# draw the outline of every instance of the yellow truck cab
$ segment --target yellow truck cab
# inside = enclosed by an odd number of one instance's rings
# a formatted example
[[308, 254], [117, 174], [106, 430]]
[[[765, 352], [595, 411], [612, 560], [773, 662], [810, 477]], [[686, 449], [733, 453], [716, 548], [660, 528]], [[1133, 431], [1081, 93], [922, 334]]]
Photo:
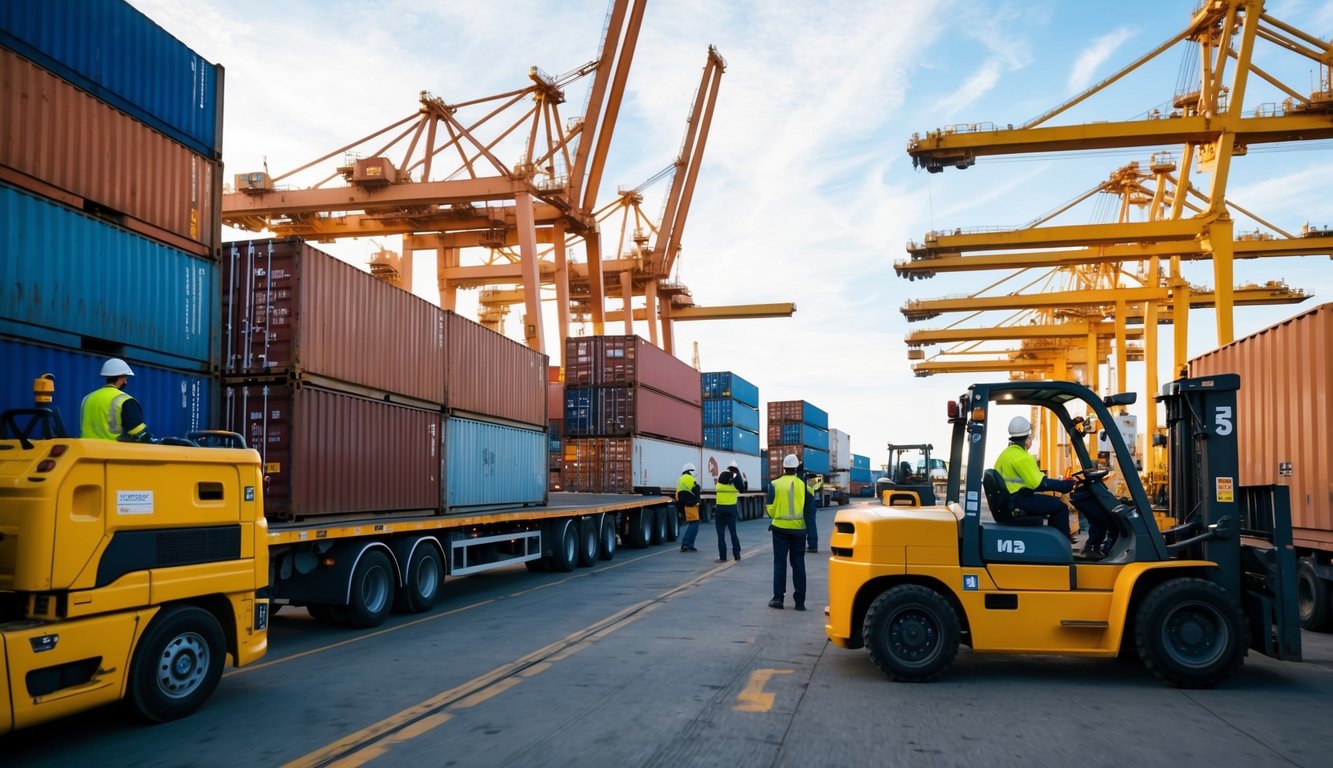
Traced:
[[164, 721], [187, 715], [203, 704], [217, 686], [228, 656], [237, 667], [259, 659], [267, 649], [268, 605], [268, 551], [259, 454], [246, 448], [204, 448], [182, 439], [170, 444], [141, 444], [66, 437], [57, 413], [44, 408], [5, 411], [0, 417], [0, 688], [0, 732], [25, 727], [124, 698], [146, 719]]

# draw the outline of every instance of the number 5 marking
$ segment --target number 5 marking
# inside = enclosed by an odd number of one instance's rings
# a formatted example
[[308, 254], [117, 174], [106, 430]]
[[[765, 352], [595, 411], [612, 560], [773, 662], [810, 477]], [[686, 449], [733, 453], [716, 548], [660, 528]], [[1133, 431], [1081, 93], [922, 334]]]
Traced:
[[1216, 409], [1215, 421], [1216, 427], [1216, 433], [1220, 436], [1228, 436], [1233, 432], [1232, 409], [1230, 406], [1218, 406]]

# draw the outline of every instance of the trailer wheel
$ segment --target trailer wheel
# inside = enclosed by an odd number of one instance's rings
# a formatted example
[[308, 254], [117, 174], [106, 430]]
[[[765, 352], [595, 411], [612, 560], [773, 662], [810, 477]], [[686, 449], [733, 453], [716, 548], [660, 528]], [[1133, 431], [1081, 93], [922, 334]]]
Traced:
[[1135, 646], [1145, 666], [1162, 680], [1180, 688], [1203, 688], [1212, 687], [1225, 680], [1240, 667], [1247, 649], [1245, 621], [1241, 608], [1222, 587], [1199, 578], [1180, 578], [1164, 582], [1148, 593], [1140, 605], [1135, 618]]
[[678, 541], [680, 528], [680, 519], [674, 505], [670, 505], [665, 514], [667, 525], [665, 541], [670, 542]]
[[636, 548], [643, 548], [649, 546], [655, 526], [655, 519], [656, 515], [653, 509], [649, 507], [642, 507], [631, 513], [629, 531], [629, 546]]
[[958, 651], [960, 639], [960, 624], [953, 606], [943, 597], [929, 588], [914, 584], [903, 584], [891, 588], [878, 596], [870, 606], [863, 623], [863, 638], [872, 661], [894, 680], [905, 682], [924, 682], [940, 677], [950, 666]]
[[202, 608], [191, 606], [165, 607], [152, 621], [134, 653], [128, 684], [128, 701], [138, 714], [151, 721], [162, 722], [177, 719], [195, 711], [210, 697], [220, 680], [227, 651], [222, 629], [214, 616]]
[[601, 517], [598, 557], [602, 560], [608, 561], [614, 558], [617, 548], [617, 540], [616, 519], [613, 514], [606, 514]]
[[1297, 578], [1297, 589], [1300, 624], [1305, 629], [1315, 631], [1326, 631], [1333, 623], [1333, 606], [1330, 605], [1331, 596], [1328, 582], [1319, 577], [1313, 559], [1307, 556], [1299, 559]]
[[430, 610], [438, 599], [444, 579], [444, 568], [438, 550], [427, 541], [421, 541], [411, 554], [402, 584], [395, 597], [394, 607], [401, 611], [413, 613], [420, 613]]
[[578, 563], [579, 557], [579, 537], [578, 526], [574, 520], [565, 519], [557, 521], [553, 527], [552, 543], [553, 551], [549, 558], [551, 570], [558, 572], [571, 572]]
[[600, 541], [602, 522], [602, 515], [593, 515], [582, 520], [579, 526], [579, 538], [578, 567], [591, 567], [598, 560], [600, 549]]
[[674, 506], [668, 505], [664, 505], [656, 508], [652, 515], [652, 521], [653, 527], [651, 533], [650, 544], [654, 546], [663, 544], [666, 540], [668, 526], [667, 517], [668, 513], [675, 515], [676, 513]]
[[[349, 602], [346, 608], [346, 622], [355, 628], [370, 628], [380, 625], [387, 617], [392, 609], [396, 580], [392, 562], [387, 554], [377, 548], [364, 552], [353, 573], [350, 586]], [[339, 617], [336, 610], [334, 616]]]

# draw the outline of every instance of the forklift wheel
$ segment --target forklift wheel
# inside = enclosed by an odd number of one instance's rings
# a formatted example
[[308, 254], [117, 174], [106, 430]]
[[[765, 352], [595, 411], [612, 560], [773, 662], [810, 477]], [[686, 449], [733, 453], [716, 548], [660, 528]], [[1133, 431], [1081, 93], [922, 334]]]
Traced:
[[1247, 636], [1244, 616], [1240, 606], [1224, 589], [1208, 581], [1196, 578], [1177, 578], [1160, 584], [1145, 597], [1137, 612], [1135, 626], [1135, 644], [1140, 657], [1146, 667], [1164, 681], [1181, 688], [1209, 688], [1221, 683], [1240, 667], [1247, 649]]
[[873, 662], [894, 680], [905, 682], [924, 682], [940, 677], [950, 666], [959, 649], [960, 625], [956, 612], [948, 600], [929, 588], [914, 584], [903, 584], [891, 588], [877, 597], [868, 610], [863, 625], [864, 641]]
[[1299, 616], [1301, 626], [1305, 629], [1313, 631], [1324, 631], [1333, 626], [1333, 600], [1327, 583], [1319, 577], [1314, 561], [1308, 557], [1303, 557], [1298, 561], [1297, 588]]

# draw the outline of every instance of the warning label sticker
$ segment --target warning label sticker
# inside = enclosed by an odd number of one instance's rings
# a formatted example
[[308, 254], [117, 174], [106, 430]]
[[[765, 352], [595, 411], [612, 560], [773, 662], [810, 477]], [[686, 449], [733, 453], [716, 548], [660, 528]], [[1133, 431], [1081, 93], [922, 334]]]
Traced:
[[119, 490], [116, 495], [117, 515], [137, 515], [152, 514], [154, 510], [154, 495], [152, 490], [133, 491]]
[[1220, 503], [1230, 503], [1234, 502], [1234, 479], [1230, 477], [1222, 477], [1220, 476], [1216, 478], [1216, 500]]

